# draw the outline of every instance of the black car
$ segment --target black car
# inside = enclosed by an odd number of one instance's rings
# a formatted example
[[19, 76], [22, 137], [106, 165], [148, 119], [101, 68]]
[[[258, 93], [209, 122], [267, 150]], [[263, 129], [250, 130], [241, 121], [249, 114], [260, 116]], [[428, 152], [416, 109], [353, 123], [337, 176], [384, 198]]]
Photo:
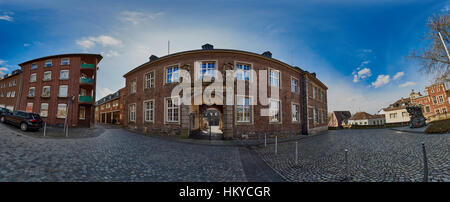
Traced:
[[2, 107], [0, 107], [0, 117], [4, 114], [10, 113], [11, 112], [7, 109]]
[[27, 112], [19, 111], [15, 111], [11, 113], [11, 112], [3, 114], [0, 118], [1, 123], [9, 123], [14, 125], [19, 126], [22, 131], [27, 131], [25, 130], [32, 129], [37, 130], [41, 128], [43, 122], [40, 116], [37, 114]]

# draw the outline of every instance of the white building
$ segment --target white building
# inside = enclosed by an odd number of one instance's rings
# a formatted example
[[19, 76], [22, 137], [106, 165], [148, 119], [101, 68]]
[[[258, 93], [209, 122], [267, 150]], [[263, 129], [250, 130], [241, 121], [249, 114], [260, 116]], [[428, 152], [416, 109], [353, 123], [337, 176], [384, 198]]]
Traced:
[[348, 124], [351, 125], [384, 125], [386, 122], [385, 116], [383, 115], [372, 115], [365, 112], [358, 112], [352, 116], [348, 121]]
[[383, 109], [379, 112], [380, 115], [384, 115], [386, 120], [387, 125], [388, 124], [393, 123], [406, 123], [410, 121], [410, 117], [409, 114], [406, 109], [406, 106], [408, 106], [410, 102], [410, 98], [401, 98], [401, 99], [392, 104], [388, 107]]

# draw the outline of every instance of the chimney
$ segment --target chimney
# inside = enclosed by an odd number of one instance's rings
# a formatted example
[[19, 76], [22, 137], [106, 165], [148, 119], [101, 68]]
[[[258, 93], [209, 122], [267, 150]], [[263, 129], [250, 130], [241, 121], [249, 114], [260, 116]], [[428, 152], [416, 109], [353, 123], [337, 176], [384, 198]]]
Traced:
[[310, 74], [314, 77], [316, 77], [316, 73], [314, 72]]
[[206, 44], [202, 46], [202, 50], [212, 50], [213, 49], [213, 45], [206, 43], [208, 44]]
[[154, 61], [158, 59], [158, 57], [154, 55], [152, 55], [149, 57], [149, 61]]
[[261, 54], [264, 56], [270, 58], [272, 58], [272, 53], [269, 51], [267, 51]]

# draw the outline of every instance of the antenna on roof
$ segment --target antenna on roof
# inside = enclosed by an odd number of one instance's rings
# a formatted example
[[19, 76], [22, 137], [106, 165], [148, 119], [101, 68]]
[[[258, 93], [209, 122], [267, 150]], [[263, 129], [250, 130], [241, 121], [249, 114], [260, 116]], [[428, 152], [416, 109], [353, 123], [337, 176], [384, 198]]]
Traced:
[[168, 56], [170, 53], [170, 39], [168, 42]]

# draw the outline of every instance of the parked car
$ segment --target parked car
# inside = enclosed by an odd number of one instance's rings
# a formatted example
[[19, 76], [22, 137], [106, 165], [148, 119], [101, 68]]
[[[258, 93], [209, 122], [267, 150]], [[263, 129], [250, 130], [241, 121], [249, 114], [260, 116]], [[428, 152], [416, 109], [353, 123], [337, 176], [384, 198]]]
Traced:
[[2, 114], [6, 114], [11, 112], [7, 109], [2, 107], [0, 107], [0, 117], [4, 115]]
[[41, 128], [43, 122], [40, 116], [37, 114], [21, 111], [13, 111], [15, 112], [6, 113], [0, 117], [0, 122], [4, 123], [8, 123], [14, 125], [19, 126], [22, 131], [26, 131], [30, 129], [32, 129], [37, 130]]

